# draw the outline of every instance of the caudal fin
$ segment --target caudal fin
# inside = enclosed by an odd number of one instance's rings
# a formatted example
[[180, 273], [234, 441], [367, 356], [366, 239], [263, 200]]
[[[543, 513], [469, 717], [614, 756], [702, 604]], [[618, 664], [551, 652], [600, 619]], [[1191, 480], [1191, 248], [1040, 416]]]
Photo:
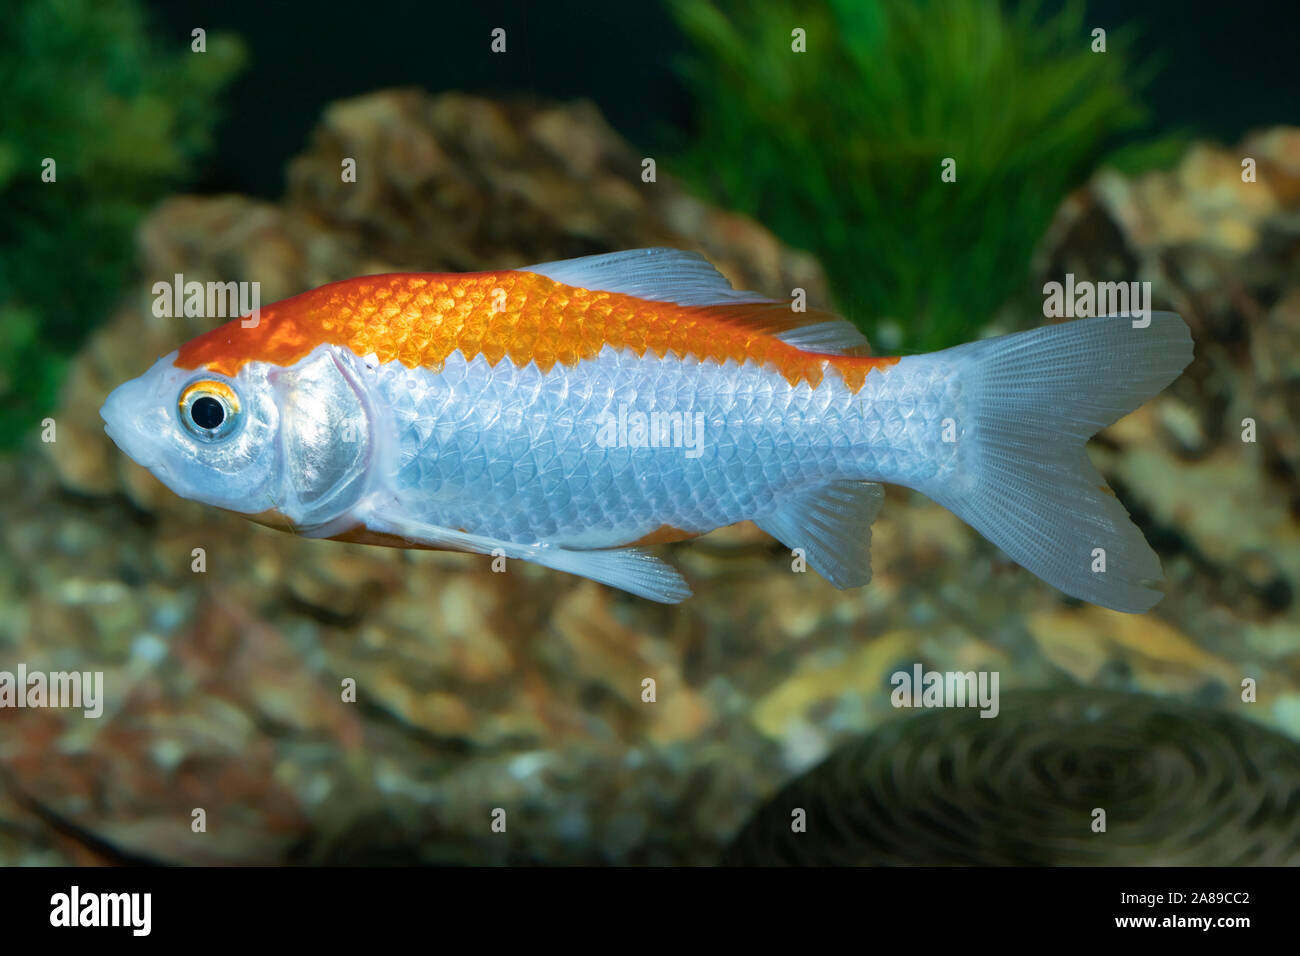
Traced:
[[1192, 340], [1186, 324], [1173, 312], [1152, 312], [1148, 327], [1134, 327], [1131, 317], [1090, 318], [964, 345], [939, 354], [958, 363], [965, 410], [959, 429], [956, 472], [939, 486], [919, 488], [963, 519], [1029, 571], [1068, 594], [1105, 607], [1134, 614], [1148, 610], [1163, 596], [1150, 585], [1163, 577], [1158, 558], [1091, 463], [1083, 446], [1090, 436], [1147, 401], [1175, 379], [1192, 358]]

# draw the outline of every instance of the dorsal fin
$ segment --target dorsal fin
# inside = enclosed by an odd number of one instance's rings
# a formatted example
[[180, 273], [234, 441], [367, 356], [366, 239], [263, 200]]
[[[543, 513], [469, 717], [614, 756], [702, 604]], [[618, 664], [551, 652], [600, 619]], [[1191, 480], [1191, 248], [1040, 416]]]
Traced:
[[832, 314], [818, 310], [810, 310], [803, 315], [813, 317], [808, 324], [790, 329], [777, 335], [785, 342], [803, 350], [818, 353], [868, 356], [872, 354], [868, 340], [856, 326], [846, 320]]
[[706, 258], [693, 252], [671, 248], [645, 248], [536, 264], [516, 270], [540, 275], [576, 288], [630, 295], [648, 300], [695, 307], [720, 307], [719, 318], [763, 334], [773, 335], [801, 350], [831, 354], [870, 355], [870, 347], [861, 332], [848, 321], [821, 310], [792, 311], [789, 302], [780, 302], [749, 291], [735, 290]]
[[769, 303], [773, 301], [756, 293], [737, 290], [702, 256], [697, 253], [671, 248], [647, 248], [595, 255], [532, 265], [516, 270], [538, 274], [567, 285], [592, 290], [626, 294], [649, 300], [693, 306], [752, 303]]

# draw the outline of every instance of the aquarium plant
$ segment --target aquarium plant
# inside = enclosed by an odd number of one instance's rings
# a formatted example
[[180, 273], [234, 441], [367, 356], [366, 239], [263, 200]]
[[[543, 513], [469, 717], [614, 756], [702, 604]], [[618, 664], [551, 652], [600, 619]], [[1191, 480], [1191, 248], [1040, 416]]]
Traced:
[[150, 37], [137, 0], [15, 0], [0, 19], [0, 87], [4, 92], [0, 139], [0, 333], [0, 447], [9, 448], [38, 427], [40, 417], [52, 407], [66, 359], [87, 334], [110, 311], [132, 261], [134, 228], [151, 204], [183, 182], [208, 144], [216, 116], [215, 98], [236, 72], [243, 58], [241, 43], [227, 35], [205, 36], [201, 53], [192, 36]]
[[1145, 79], [1124, 63], [1125, 36], [1093, 32], [1107, 25], [1087, 21], [1077, 2], [1046, 16], [1034, 5], [1009, 6], [985, 0], [672, 0], [671, 9], [693, 48], [681, 65], [696, 106], [696, 128], [676, 167], [709, 198], [757, 218], [787, 242], [818, 254], [829, 274], [839, 308], [874, 338], [895, 329], [882, 343], [915, 352], [954, 345], [975, 335], [1009, 298], [1023, 291], [1033, 251], [1066, 193], [1083, 182], [1112, 147], [1146, 121], [1137, 93]]

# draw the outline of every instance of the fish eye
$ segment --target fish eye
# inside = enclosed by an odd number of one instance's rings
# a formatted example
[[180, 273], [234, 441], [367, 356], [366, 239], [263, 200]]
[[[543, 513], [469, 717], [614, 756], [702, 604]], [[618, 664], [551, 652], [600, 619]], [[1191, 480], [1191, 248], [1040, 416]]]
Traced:
[[237, 393], [226, 383], [213, 380], [201, 380], [189, 384], [181, 392], [178, 404], [180, 419], [185, 428], [198, 439], [209, 442], [222, 440], [233, 433], [240, 419], [241, 406]]

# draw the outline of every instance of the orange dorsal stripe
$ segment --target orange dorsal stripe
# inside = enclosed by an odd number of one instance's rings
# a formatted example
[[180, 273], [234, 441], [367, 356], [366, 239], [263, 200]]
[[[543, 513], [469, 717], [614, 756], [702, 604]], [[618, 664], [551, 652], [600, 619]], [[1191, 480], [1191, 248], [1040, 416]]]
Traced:
[[260, 361], [287, 367], [321, 344], [343, 345], [361, 357], [373, 353], [381, 363], [397, 360], [409, 367], [438, 368], [456, 350], [469, 360], [481, 354], [493, 365], [508, 356], [517, 367], [534, 361], [542, 371], [596, 357], [603, 347], [722, 363], [752, 361], [778, 369], [792, 385], [807, 381], [814, 388], [822, 382], [827, 366], [836, 368], [850, 388], [858, 391], [870, 369], [885, 369], [899, 359], [805, 352], [776, 338], [779, 331], [821, 320], [825, 315], [792, 312], [785, 304], [687, 306], [646, 300], [632, 295], [572, 288], [531, 272], [502, 271], [459, 274], [405, 273], [364, 277], [333, 283], [263, 308], [256, 326], [246, 328], [236, 319], [183, 345], [174, 364], [187, 370], [202, 367], [232, 377], [247, 362]]

